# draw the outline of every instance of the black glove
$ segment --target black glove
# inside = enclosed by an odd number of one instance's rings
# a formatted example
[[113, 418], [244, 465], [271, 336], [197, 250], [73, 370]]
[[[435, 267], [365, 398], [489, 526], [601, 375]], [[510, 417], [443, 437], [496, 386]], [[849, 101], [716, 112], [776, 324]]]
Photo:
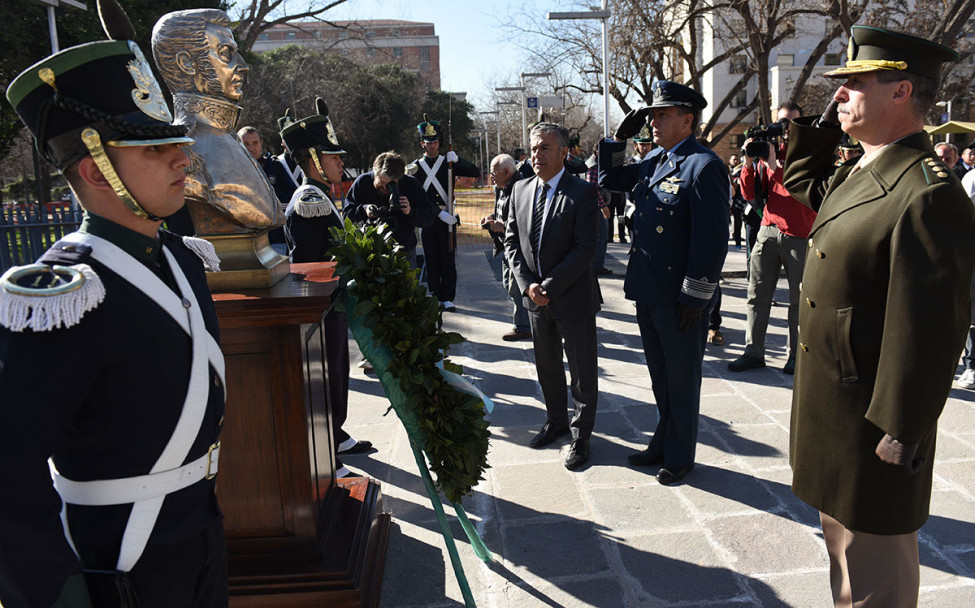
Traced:
[[627, 113], [619, 124], [614, 134], [614, 138], [620, 141], [625, 141], [631, 138], [638, 133], [647, 122], [647, 117], [652, 111], [651, 107], [646, 106], [641, 108], [632, 110]]
[[815, 126], [825, 128], [840, 128], [840, 125], [838, 117], [838, 103], [834, 98], [826, 107], [820, 118], [816, 121]]
[[909, 474], [913, 475], [919, 472], [925, 461], [925, 457], [915, 457], [918, 446], [917, 444], [904, 444], [894, 438], [887, 433], [878, 444], [875, 452], [882, 461], [888, 464], [905, 468]]
[[686, 332], [695, 326], [699, 321], [704, 309], [702, 308], [694, 308], [682, 303], [678, 303], [678, 328], [680, 332]]

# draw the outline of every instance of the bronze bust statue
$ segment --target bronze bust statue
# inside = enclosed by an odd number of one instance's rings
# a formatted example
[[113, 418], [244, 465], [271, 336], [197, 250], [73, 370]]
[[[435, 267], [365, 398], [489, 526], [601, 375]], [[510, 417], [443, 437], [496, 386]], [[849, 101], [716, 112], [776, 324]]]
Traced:
[[283, 224], [284, 219], [275, 194], [261, 168], [243, 146], [235, 130], [241, 108], [238, 104], [243, 97], [242, 88], [249, 68], [239, 53], [230, 26], [231, 21], [225, 12], [213, 8], [170, 12], [156, 23], [152, 35], [152, 50], [159, 71], [172, 93], [176, 123], [186, 124], [195, 143], [186, 149], [192, 163], [187, 173], [185, 198], [198, 236], [258, 233]]

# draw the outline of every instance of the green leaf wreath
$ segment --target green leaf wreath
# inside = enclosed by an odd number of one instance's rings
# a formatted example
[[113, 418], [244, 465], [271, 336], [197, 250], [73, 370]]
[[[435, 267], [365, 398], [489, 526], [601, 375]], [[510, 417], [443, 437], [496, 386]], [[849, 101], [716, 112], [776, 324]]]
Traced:
[[378, 373], [387, 372], [398, 382], [398, 391], [384, 383], [393, 408], [405, 425], [412, 442], [426, 453], [430, 469], [436, 475], [437, 485], [450, 502], [459, 503], [463, 495], [470, 495], [488, 467], [487, 454], [490, 433], [482, 399], [449, 384], [437, 364], [449, 372], [461, 375], [462, 367], [449, 361], [444, 355], [450, 346], [465, 341], [459, 333], [443, 331], [439, 304], [418, 281], [419, 270], [411, 269], [405, 256], [394, 254], [398, 248], [387, 228], [367, 226], [360, 230], [347, 218], [344, 230], [332, 228], [334, 246], [329, 252], [337, 263], [336, 271], [348, 284], [345, 298], [338, 303], [346, 309], [355, 336], [358, 324], [370, 331], [373, 342], [359, 345]]

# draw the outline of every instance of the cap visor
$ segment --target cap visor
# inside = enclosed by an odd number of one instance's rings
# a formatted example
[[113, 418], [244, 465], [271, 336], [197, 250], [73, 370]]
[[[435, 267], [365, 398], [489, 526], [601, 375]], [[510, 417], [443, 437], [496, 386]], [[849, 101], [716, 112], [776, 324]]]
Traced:
[[866, 73], [870, 72], [881, 71], [880, 68], [868, 66], [861, 66], [853, 67], [843, 66], [845, 67], [838, 68], [829, 72], [823, 73], [822, 76], [833, 78], [844, 77], [850, 74], [859, 73]]
[[186, 136], [173, 137], [153, 139], [111, 140], [106, 143], [113, 147], [136, 147], [171, 144], [192, 144], [196, 142], [193, 138]]

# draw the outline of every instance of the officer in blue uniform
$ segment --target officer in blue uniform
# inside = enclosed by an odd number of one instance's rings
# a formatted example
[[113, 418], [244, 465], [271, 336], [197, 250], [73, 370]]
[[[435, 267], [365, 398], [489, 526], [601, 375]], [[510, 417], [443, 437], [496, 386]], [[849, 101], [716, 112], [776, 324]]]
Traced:
[[[693, 466], [697, 440], [702, 362], [707, 334], [707, 312], [712, 308], [727, 248], [730, 196], [729, 176], [720, 158], [693, 138], [700, 111], [707, 102], [698, 92], [672, 81], [654, 82], [652, 105], [627, 113], [612, 139], [601, 141], [599, 153], [600, 187], [630, 192], [634, 203], [632, 243], [624, 288], [626, 298], [636, 302], [637, 317], [660, 419], [647, 449], [629, 456], [630, 463], [638, 465], [663, 464], [656, 477], [663, 485], [678, 482]], [[624, 165], [626, 143], [648, 120], [657, 146], [641, 163]]]
[[62, 238], [34, 265], [12, 268], [0, 278], [0, 512], [0, 601], [7, 608], [60, 606], [66, 608], [117, 607], [227, 607], [227, 557], [220, 510], [214, 492], [224, 408], [224, 362], [218, 343], [218, 324], [203, 268], [219, 263], [209, 242], [161, 231], [162, 220], [183, 206], [185, 172], [190, 162], [179, 146], [192, 142], [183, 126], [175, 126], [148, 62], [134, 42], [131, 24], [112, 24], [110, 15], [105, 25], [114, 39], [71, 47], [28, 68], [11, 83], [6, 96], [37, 141], [38, 150], [65, 175], [86, 213], [79, 230]]

